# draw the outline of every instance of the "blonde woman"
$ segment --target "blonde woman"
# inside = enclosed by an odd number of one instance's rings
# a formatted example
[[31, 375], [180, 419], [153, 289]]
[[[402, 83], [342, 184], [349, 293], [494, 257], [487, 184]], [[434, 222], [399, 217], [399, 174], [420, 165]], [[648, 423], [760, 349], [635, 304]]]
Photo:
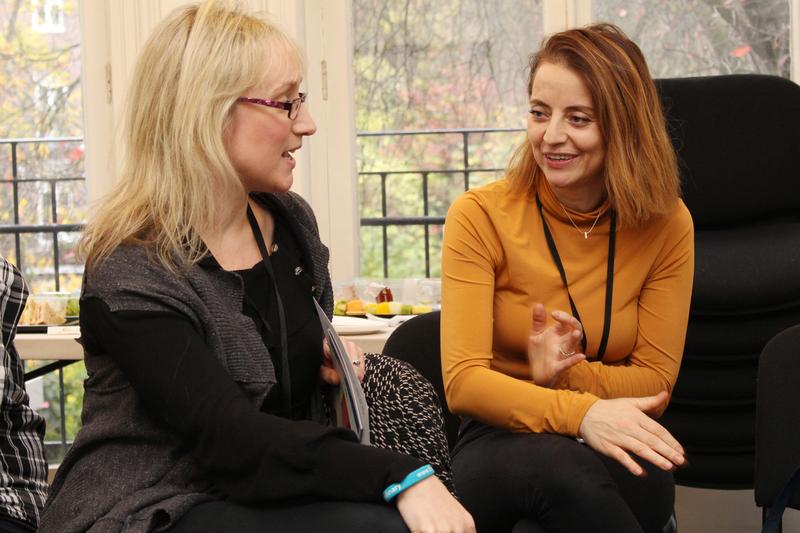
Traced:
[[[157, 27], [145, 46], [134, 73], [125, 134], [125, 161], [120, 184], [86, 230], [83, 247], [88, 262], [81, 302], [81, 329], [87, 369], [82, 428], [56, 475], [42, 519], [41, 531], [360, 531], [474, 531], [470, 517], [433, 473], [432, 463], [446, 481], [447, 457], [441, 458], [441, 421], [426, 399], [407, 392], [428, 390], [411, 370], [380, 356], [366, 357], [353, 345], [348, 347], [369, 399], [380, 402], [385, 379], [399, 380], [397, 416], [432, 427], [430, 435], [417, 435], [418, 426], [408, 426], [415, 446], [424, 440], [434, 446], [411, 449], [401, 442], [395, 447], [411, 454], [359, 444], [351, 431], [327, 426], [322, 401], [322, 385], [339, 381], [324, 348], [313, 297], [330, 315], [332, 300], [327, 248], [320, 242], [313, 214], [301, 198], [290, 192], [295, 153], [316, 128], [301, 90], [302, 60], [294, 44], [271, 24], [219, 1], [178, 9]], [[393, 423], [383, 422], [377, 409], [372, 420], [379, 445]], [[416, 408], [410, 420], [404, 403]]]
[[465, 194], [448, 211], [443, 247], [442, 360], [448, 407], [465, 418], [452, 458], [457, 490], [480, 530], [504, 531], [523, 516], [535, 519], [548, 531], [661, 532], [670, 519], [675, 494], [671, 470], [686, 463], [682, 446], [654, 419], [666, 406], [682, 357], [693, 277], [693, 231], [691, 217], [680, 198], [676, 158], [665, 127], [658, 95], [639, 48], [615, 27], [603, 24], [554, 34], [531, 59], [528, 91], [530, 102], [526, 143], [519, 148], [504, 179]]

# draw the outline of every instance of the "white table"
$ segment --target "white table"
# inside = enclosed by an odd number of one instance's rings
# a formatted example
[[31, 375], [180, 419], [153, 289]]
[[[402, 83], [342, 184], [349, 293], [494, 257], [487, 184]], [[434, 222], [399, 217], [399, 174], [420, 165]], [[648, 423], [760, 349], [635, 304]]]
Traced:
[[[15, 345], [21, 359], [38, 360], [49, 360], [74, 361], [83, 359], [83, 348], [77, 341], [80, 332], [76, 328], [74, 332], [57, 334], [51, 333], [18, 333], [15, 338]], [[391, 329], [382, 332], [363, 335], [349, 335], [343, 337], [357, 344], [366, 352], [381, 353]]]
[[17, 333], [14, 342], [21, 359], [38, 360], [83, 360], [83, 348], [77, 341], [80, 332], [76, 329], [74, 333], [53, 334], [37, 333]]

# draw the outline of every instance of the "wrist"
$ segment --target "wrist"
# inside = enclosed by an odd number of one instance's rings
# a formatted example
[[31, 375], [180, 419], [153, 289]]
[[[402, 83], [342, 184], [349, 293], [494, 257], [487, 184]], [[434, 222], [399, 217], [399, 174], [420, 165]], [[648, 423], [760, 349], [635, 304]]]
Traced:
[[401, 482], [389, 485], [383, 492], [383, 498], [388, 503], [398, 495], [415, 484], [435, 474], [431, 465], [427, 464], [409, 473]]

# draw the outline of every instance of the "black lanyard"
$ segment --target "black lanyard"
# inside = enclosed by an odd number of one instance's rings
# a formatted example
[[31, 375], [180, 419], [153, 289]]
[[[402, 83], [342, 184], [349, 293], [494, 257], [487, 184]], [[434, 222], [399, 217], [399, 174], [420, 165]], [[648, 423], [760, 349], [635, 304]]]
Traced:
[[[614, 262], [616, 231], [616, 213], [610, 209], [610, 227], [606, 284], [604, 320], [603, 332], [597, 353], [597, 359], [601, 361], [605, 353], [610, 331], [613, 290]], [[537, 192], [536, 197], [537, 207], [542, 221], [543, 231], [552, 257], [559, 271], [564, 286], [566, 290], [573, 315], [581, 324], [583, 328], [583, 335], [581, 341], [582, 349], [585, 355], [587, 344], [586, 333], [578, 310], [570, 293], [566, 274], [554, 240], [543, 214], [541, 201]]]
[[[247, 216], [263, 260], [264, 265], [272, 282], [278, 313], [280, 332], [281, 369], [280, 384], [284, 409], [287, 417], [291, 417], [291, 384], [288, 354], [287, 330], [284, 310], [272, 264], [259, 226], [254, 213], [248, 203]], [[266, 317], [259, 306], [250, 305], [256, 310], [264, 326], [271, 332], [272, 330]]]

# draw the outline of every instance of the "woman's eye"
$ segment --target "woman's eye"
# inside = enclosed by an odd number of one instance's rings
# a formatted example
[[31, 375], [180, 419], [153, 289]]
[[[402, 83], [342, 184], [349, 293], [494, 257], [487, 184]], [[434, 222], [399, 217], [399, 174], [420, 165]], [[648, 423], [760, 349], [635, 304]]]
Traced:
[[578, 116], [572, 115], [574, 116], [570, 117], [570, 121], [577, 125], [585, 125], [591, 122], [591, 121], [592, 120], [587, 117], [582, 116]]
[[542, 118], [545, 116], [543, 112], [539, 110], [533, 109], [532, 108], [529, 112], [533, 118], [537, 119]]

